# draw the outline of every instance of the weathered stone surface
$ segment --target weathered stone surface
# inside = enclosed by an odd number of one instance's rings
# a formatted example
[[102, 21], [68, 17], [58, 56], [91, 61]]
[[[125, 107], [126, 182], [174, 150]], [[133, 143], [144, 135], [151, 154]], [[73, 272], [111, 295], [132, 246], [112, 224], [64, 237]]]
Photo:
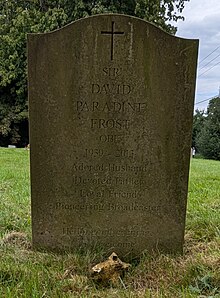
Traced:
[[193, 108], [198, 41], [181, 39], [169, 35], [145, 21], [127, 16], [110, 14], [91, 17], [77, 21], [59, 30], [45, 34], [31, 34], [28, 38], [29, 92], [31, 152], [32, 222], [33, 230], [33, 246], [51, 249], [74, 249], [99, 245], [110, 251], [114, 250], [119, 256], [131, 253], [134, 257], [144, 250], [158, 249], [168, 252], [181, 252], [183, 243], [185, 219]]

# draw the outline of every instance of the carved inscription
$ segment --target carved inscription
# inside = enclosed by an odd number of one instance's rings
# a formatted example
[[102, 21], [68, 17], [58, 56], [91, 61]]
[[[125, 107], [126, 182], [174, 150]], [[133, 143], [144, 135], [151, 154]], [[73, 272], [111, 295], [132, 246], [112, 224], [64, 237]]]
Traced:
[[[121, 149], [117, 149], [114, 151], [113, 152], [102, 149], [99, 149], [96, 148], [92, 149], [85, 149], [85, 152], [84, 157], [91, 157], [95, 158], [107, 156], [111, 156], [117, 158], [125, 158], [132, 159], [135, 157], [135, 153], [134, 150]], [[117, 165], [115, 168], [114, 164], [112, 165], [113, 169], [112, 170], [110, 165], [108, 168], [108, 170], [111, 171], [115, 171], [113, 170], [117, 168]], [[107, 169], [106, 166], [105, 168]]]
[[72, 178], [71, 185], [84, 185], [88, 184], [93, 185], [105, 185], [120, 186], [124, 185], [124, 186], [128, 185], [132, 186], [139, 185], [144, 185], [144, 180], [142, 179], [130, 177], [123, 177], [119, 176], [113, 177], [100, 177], [96, 178], [90, 177], [77, 176], [73, 176]]
[[[105, 172], [103, 171], [112, 172], [123, 172], [121, 173], [128, 172], [147, 172], [148, 170], [148, 166], [146, 165], [135, 165], [124, 163], [126, 164], [117, 164], [113, 163], [103, 164], [105, 163], [99, 164], [86, 164], [82, 162], [83, 163], [74, 163], [73, 168], [72, 167], [73, 172], [83, 171], [88, 172], [86, 171], [93, 172]], [[129, 152], [129, 150], [124, 150], [122, 150], [126, 152], [127, 151]], [[134, 150], [130, 150], [131, 154], [133, 151]], [[104, 151], [101, 149], [97, 149], [102, 151]]]
[[115, 134], [113, 135], [100, 135], [99, 138], [100, 143], [116, 143], [123, 142], [125, 140], [126, 136], [127, 135], [117, 134], [117, 135]]
[[[82, 115], [86, 120], [84, 126], [87, 122], [92, 132], [96, 132], [96, 143], [95, 147], [85, 147], [80, 151], [80, 155], [85, 161], [79, 162], [75, 162], [72, 167], [72, 174], [69, 182], [70, 188], [76, 190], [74, 196], [81, 199], [82, 203], [63, 203], [58, 200], [54, 206], [55, 210], [64, 210], [71, 213], [71, 211], [82, 212], [90, 214], [97, 213], [101, 214], [106, 213], [118, 214], [127, 212], [149, 214], [160, 217], [162, 213], [162, 207], [158, 205], [154, 206], [141, 204], [137, 202], [144, 197], [144, 192], [143, 188], [145, 181], [143, 175], [148, 172], [148, 162], [144, 162], [137, 153], [137, 149], [124, 144], [130, 137], [129, 132], [136, 117], [147, 114], [148, 101], [138, 101], [135, 96], [136, 91], [134, 87], [131, 83], [127, 83], [123, 78], [125, 70], [117, 66], [111, 67], [102, 67], [100, 76], [104, 81], [88, 82], [86, 87], [91, 96], [89, 99], [79, 98], [74, 104], [75, 113]], [[65, 226], [63, 229], [63, 235], [78, 237], [83, 242], [90, 242], [94, 237], [104, 238], [114, 234], [114, 237], [131, 237], [135, 238], [145, 236], [148, 230], [146, 227], [142, 227], [132, 226], [128, 228], [122, 228], [117, 230], [109, 229], [98, 230]], [[124, 241], [116, 244], [120, 247], [132, 247], [135, 243]], [[105, 158], [110, 158], [112, 162], [105, 162]], [[71, 201], [70, 192], [66, 201]], [[113, 146], [108, 148], [108, 144]], [[92, 160], [95, 162], [86, 162]]]
[[125, 228], [120, 228], [117, 230], [111, 228], [103, 229], [89, 229], [83, 228], [81, 227], [77, 229], [74, 227], [67, 227], [63, 228], [63, 234], [66, 235], [84, 236], [89, 237], [110, 237], [114, 236], [120, 237], [125, 236], [129, 237], [131, 236], [135, 238], [143, 237], [143, 236], [147, 235], [148, 231], [147, 229], [144, 230], [137, 226], [131, 226], [133, 227]]
[[130, 121], [127, 119], [91, 119], [91, 128], [94, 129], [114, 129], [112, 128], [120, 130], [123, 129], [128, 130], [130, 127]]
[[[126, 211], [133, 212], [140, 211], [145, 212], [149, 214], [153, 214], [159, 216], [164, 212], [164, 208], [160, 205], [154, 205], [156, 206], [150, 205], [144, 205], [139, 203], [135, 201], [130, 203], [124, 204], [120, 204], [116, 202], [104, 204], [105, 203], [100, 203], [94, 204], [88, 203], [76, 204], [64, 203], [57, 201], [55, 205], [55, 209], [58, 210], [67, 210], [72, 211], [70, 210], [81, 211], [93, 211], [100, 212], [105, 211], [124, 212], [128, 212]], [[137, 191], [132, 193], [124, 193], [125, 197], [128, 198], [134, 198], [137, 193], [138, 195]], [[119, 193], [116, 193], [112, 192], [116, 197], [119, 196]], [[169, 211], [169, 205], [166, 210]], [[100, 191], [100, 196], [101, 198], [102, 194]], [[83, 192], [83, 190], [80, 191]]]
[[131, 86], [123, 84], [124, 85], [118, 84], [108, 84], [110, 83], [105, 84], [101, 84], [93, 83], [92, 86], [92, 93], [99, 94], [116, 94], [127, 95], [131, 93]]
[[136, 112], [140, 113], [142, 112], [146, 112], [147, 104], [146, 102], [134, 102], [134, 103], [126, 101], [118, 102], [114, 101], [110, 102], [106, 102], [100, 101], [101, 102], [95, 101], [90, 102], [82, 101], [77, 101], [76, 104], [76, 111], [79, 112], [106, 112], [104, 113], [111, 112], [121, 113], [132, 112]]
[[[103, 116], [99, 118], [90, 118], [90, 128], [94, 130], [98, 129], [103, 130], [108, 129], [117, 130], [121, 130], [125, 131], [131, 129], [131, 119], [128, 119], [127, 117], [131, 118], [131, 114], [143, 114], [147, 112], [147, 101], [140, 102], [134, 101], [135, 97], [132, 97], [132, 101], [126, 98], [133, 92], [133, 87], [129, 84], [125, 83], [121, 84], [116, 82], [117, 79], [121, 77], [123, 73], [123, 69], [118, 67], [105, 67], [101, 70], [101, 74], [102, 74], [113, 81], [106, 83], [97, 82], [95, 83], [91, 83], [91, 87], [89, 89], [93, 97], [97, 95], [97, 100], [77, 100], [74, 108], [77, 113], [96, 113], [109, 115], [109, 113], [114, 113], [114, 115], [120, 115], [120, 117], [108, 118], [104, 118]], [[106, 101], [103, 97], [108, 95], [113, 96], [123, 96], [123, 100], [121, 97], [117, 100], [110, 100]], [[102, 137], [99, 141], [115, 142], [119, 142], [119, 138], [108, 138]], [[126, 115], [125, 119], [120, 118], [122, 114]], [[120, 137], [123, 138], [123, 135]]]
[[122, 73], [122, 68], [114, 67], [104, 67], [103, 69], [103, 73], [107, 76], [111, 78], [115, 78], [121, 75]]

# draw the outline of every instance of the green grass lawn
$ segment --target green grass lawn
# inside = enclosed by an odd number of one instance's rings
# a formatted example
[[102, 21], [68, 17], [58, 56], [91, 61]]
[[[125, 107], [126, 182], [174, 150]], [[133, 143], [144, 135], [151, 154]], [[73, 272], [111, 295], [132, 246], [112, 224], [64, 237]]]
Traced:
[[0, 297], [9, 297], [13, 298], [22, 297], [32, 298], [55, 297], [116, 297], [166, 297], [170, 298], [185, 297], [220, 297], [220, 162], [200, 159], [193, 159], [191, 163], [189, 189], [187, 217], [184, 255], [176, 257], [161, 255], [150, 256], [143, 254], [139, 262], [133, 263], [131, 269], [125, 276], [122, 283], [113, 287], [102, 288], [95, 285], [88, 274], [90, 267], [98, 262], [102, 261], [102, 251], [91, 251], [80, 253], [57, 255], [50, 253], [32, 251], [30, 243], [31, 239], [29, 167], [29, 151], [22, 149], [8, 149], [0, 148]]

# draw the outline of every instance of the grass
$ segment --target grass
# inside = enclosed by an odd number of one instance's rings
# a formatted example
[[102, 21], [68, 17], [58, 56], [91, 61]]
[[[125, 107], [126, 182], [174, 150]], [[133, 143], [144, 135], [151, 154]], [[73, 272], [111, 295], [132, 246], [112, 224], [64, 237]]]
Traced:
[[200, 159], [193, 159], [191, 162], [187, 219], [184, 255], [176, 257], [164, 255], [156, 255], [150, 256], [144, 253], [138, 263], [133, 263], [131, 269], [125, 276], [121, 284], [107, 288], [97, 287], [88, 275], [89, 268], [96, 263], [102, 261], [102, 250], [79, 252], [72, 254], [57, 254], [33, 251], [30, 246], [31, 234], [30, 211], [29, 166], [29, 151], [22, 149], [6, 149], [0, 148], [0, 164], [1, 168], [0, 175], [0, 297], [15, 298], [20, 297], [35, 298], [52, 297], [91, 297], [95, 298], [110, 297], [150, 297], [166, 297], [170, 298], [187, 297], [220, 297], [220, 162]]

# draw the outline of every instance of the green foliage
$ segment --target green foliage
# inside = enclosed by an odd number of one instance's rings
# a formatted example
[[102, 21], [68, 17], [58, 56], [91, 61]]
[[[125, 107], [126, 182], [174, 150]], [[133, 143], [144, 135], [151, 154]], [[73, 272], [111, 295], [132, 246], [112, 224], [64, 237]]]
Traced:
[[[43, 12], [37, 1], [29, 2], [31, 1], [15, 1], [9, 0], [0, 2], [0, 82], [0, 135], [1, 137], [0, 146], [6, 145], [8, 143], [16, 143], [20, 141], [22, 134], [22, 140], [21, 144], [28, 143], [27, 134], [28, 127], [27, 126], [28, 109], [27, 96], [27, 51], [26, 47], [27, 39], [27, 33], [32, 32], [47, 32], [55, 29], [61, 27], [66, 24], [67, 17], [62, 8], [48, 8], [47, 11]], [[24, 133], [21, 126], [26, 123], [25, 131]]]
[[[202, 277], [198, 277], [195, 282], [195, 284], [194, 286], [190, 285], [189, 288], [192, 293], [196, 293], [201, 295], [202, 294], [206, 294], [210, 295], [208, 297], [216, 297], [213, 295], [218, 294], [218, 289], [213, 281], [213, 280], [212, 276], [208, 274]], [[204, 296], [206, 297], [208, 296]]]
[[23, 103], [18, 100], [19, 97], [15, 94], [11, 94], [12, 89], [10, 84], [9, 86], [0, 88], [0, 133], [1, 138], [0, 139], [0, 146], [4, 146], [6, 142], [6, 144], [15, 144], [21, 140], [21, 133], [23, 137], [23, 145], [28, 144], [28, 126], [27, 119], [28, 115], [27, 110], [26, 101]]
[[213, 99], [212, 99], [209, 104], [207, 112], [207, 116], [203, 121], [203, 125], [201, 129], [196, 138], [196, 146], [198, 147], [199, 151], [204, 157], [209, 159], [220, 160], [220, 98], [218, 97]]
[[205, 112], [203, 111], [199, 111], [198, 108], [195, 112], [195, 115], [193, 117], [193, 123], [192, 140], [192, 147], [196, 147], [196, 137], [198, 136], [202, 129], [206, 118], [205, 116]]
[[0, 134], [1, 138], [0, 147], [9, 143], [25, 142], [20, 126], [27, 121], [27, 112], [28, 108], [27, 99], [27, 51], [26, 47], [27, 39], [27, 33], [38, 33], [48, 32], [60, 28], [69, 23], [77, 19], [99, 13], [118, 13], [131, 15], [139, 17], [151, 22], [170, 33], [176, 33], [176, 27], [166, 24], [167, 20], [172, 20], [176, 21], [183, 18], [181, 14], [184, 7], [184, 3], [190, 0], [115, 0], [117, 1], [109, 0], [95, 0], [91, 1], [85, 0], [27, 0], [23, 1], [7, 0], [0, 0], [0, 101], [0, 109], [1, 113], [0, 120]]

